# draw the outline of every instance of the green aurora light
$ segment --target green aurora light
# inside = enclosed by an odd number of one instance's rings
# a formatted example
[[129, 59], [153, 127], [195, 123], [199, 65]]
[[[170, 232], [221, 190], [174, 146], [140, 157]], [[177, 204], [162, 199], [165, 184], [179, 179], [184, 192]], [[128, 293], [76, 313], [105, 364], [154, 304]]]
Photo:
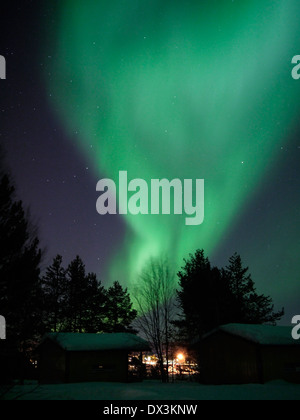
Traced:
[[45, 72], [48, 92], [51, 97], [52, 105], [72, 135], [77, 132], [77, 147], [92, 164], [98, 179], [107, 177], [117, 181], [119, 171], [126, 170], [130, 179], [143, 178], [148, 182], [153, 178], [205, 178], [205, 223], [199, 226], [185, 226], [184, 216], [124, 216], [128, 234], [108, 267], [112, 278], [127, 278], [129, 286], [136, 279], [136, 275], [149, 257], [167, 253], [178, 266], [182, 263], [182, 258], [199, 247], [204, 248], [208, 256], [212, 253], [250, 201], [261, 180], [294, 126], [299, 104], [298, 90], [291, 76], [291, 59], [297, 52], [300, 36], [300, 3], [294, 0], [212, 0], [206, 1], [150, 0], [94, 1], [64, 0], [56, 3], [57, 32], [47, 34], [48, 45], [54, 52]]

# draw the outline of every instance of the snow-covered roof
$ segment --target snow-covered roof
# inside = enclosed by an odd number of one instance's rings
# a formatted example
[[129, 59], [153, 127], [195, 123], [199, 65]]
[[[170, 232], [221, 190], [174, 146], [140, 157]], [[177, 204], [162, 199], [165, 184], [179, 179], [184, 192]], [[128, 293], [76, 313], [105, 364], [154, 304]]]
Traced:
[[131, 333], [102, 333], [98, 334], [88, 333], [48, 333], [43, 337], [42, 343], [44, 343], [48, 338], [65, 350], [72, 351], [84, 351], [107, 350], [115, 350], [144, 351], [150, 350], [149, 344], [143, 339]]
[[223, 325], [218, 328], [205, 336], [204, 338], [218, 331], [222, 331], [245, 339], [262, 345], [300, 345], [300, 341], [292, 339], [292, 327], [282, 326], [259, 325], [237, 324], [226, 324], [228, 325]]

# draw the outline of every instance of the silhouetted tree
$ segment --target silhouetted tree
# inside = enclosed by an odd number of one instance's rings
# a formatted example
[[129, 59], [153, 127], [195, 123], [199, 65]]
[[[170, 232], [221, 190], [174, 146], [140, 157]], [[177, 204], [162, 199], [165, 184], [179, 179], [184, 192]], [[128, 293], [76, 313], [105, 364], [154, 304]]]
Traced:
[[233, 302], [232, 309], [234, 313], [234, 322], [252, 324], [264, 324], [266, 323], [275, 325], [277, 321], [281, 319], [284, 314], [284, 309], [274, 313], [274, 305], [271, 297], [257, 294], [253, 280], [248, 272], [249, 268], [243, 266], [241, 258], [236, 252], [229, 260], [229, 264], [223, 272], [224, 277], [228, 283], [233, 296]]
[[57, 332], [63, 328], [64, 324], [64, 306], [66, 298], [66, 271], [62, 265], [62, 255], [58, 255], [53, 259], [53, 263], [46, 269], [46, 272], [42, 279], [43, 292], [44, 296], [44, 323], [46, 331]]
[[219, 269], [211, 266], [210, 260], [206, 257], [203, 250], [197, 250], [194, 255], [190, 254], [190, 259], [184, 260], [185, 264], [178, 273], [180, 289], [177, 291], [177, 295], [182, 317], [175, 323], [187, 341], [189, 341], [197, 337], [201, 337], [204, 333], [209, 331], [219, 325], [230, 321], [230, 310], [232, 299], [229, 287], [226, 282]]
[[7, 339], [5, 343], [6, 347], [10, 346], [11, 350], [10, 355], [18, 348], [24, 355], [30, 346], [30, 340], [34, 339], [35, 335], [40, 333], [41, 329], [41, 300], [40, 273], [41, 251], [39, 248], [39, 240], [32, 227], [28, 217], [25, 213], [22, 201], [17, 200], [15, 196], [15, 189], [10, 180], [10, 177], [1, 170], [0, 175], [0, 314], [6, 318], [7, 326]]
[[92, 273], [86, 274], [85, 266], [81, 258], [78, 255], [69, 265], [66, 271], [66, 280], [65, 295], [62, 304], [63, 331], [76, 332], [89, 332], [94, 333], [103, 331], [105, 327], [106, 307], [107, 298], [105, 289], [97, 279], [96, 274]]
[[185, 260], [185, 265], [178, 274], [180, 288], [177, 292], [178, 299], [181, 310], [181, 319], [175, 322], [181, 333], [188, 341], [199, 338], [205, 333], [223, 324], [232, 323], [245, 323], [249, 324], [276, 323], [283, 315], [285, 311], [273, 312], [274, 307], [271, 298], [263, 295], [258, 295], [255, 289], [255, 285], [247, 268], [243, 267], [240, 256], [236, 254], [230, 258], [228, 267], [220, 270], [216, 267], [212, 267], [203, 250], [197, 250], [194, 255], [190, 255], [190, 260]]
[[[138, 316], [136, 322], [137, 327], [143, 334], [156, 352], [159, 362], [161, 376], [163, 382], [168, 382], [168, 365], [170, 345], [171, 331], [172, 327], [171, 323], [173, 315], [175, 290], [174, 283], [174, 277], [166, 259], [160, 258], [156, 259], [152, 258], [145, 267], [140, 275], [138, 283], [134, 290], [134, 298], [137, 304], [138, 312]], [[166, 365], [163, 364], [165, 359]]]
[[66, 272], [66, 294], [65, 309], [66, 329], [71, 332], [84, 332], [84, 318], [86, 307], [86, 298], [88, 294], [88, 282], [86, 276], [85, 270], [85, 266], [82, 260], [78, 255], [74, 260], [70, 262]]
[[118, 281], [115, 281], [112, 286], [108, 288], [106, 295], [106, 302], [105, 309], [106, 321], [105, 330], [108, 332], [135, 332], [131, 326], [132, 322], [133, 322], [137, 315], [137, 311], [133, 309], [133, 305], [129, 294], [127, 288], [124, 289]]
[[106, 306], [107, 299], [106, 292], [100, 281], [97, 280], [96, 274], [92, 273], [88, 273], [86, 277], [87, 285], [87, 292], [85, 298], [85, 303], [83, 321], [83, 327], [85, 332], [94, 333], [103, 332], [105, 328]]

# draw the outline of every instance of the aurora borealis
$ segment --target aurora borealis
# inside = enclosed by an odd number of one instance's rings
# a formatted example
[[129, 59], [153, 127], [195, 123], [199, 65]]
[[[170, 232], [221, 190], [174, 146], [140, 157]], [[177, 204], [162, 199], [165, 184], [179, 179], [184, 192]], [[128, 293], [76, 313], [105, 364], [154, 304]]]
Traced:
[[[248, 266], [261, 293], [271, 294], [276, 305], [297, 308], [299, 297], [299, 226], [300, 82], [291, 77], [293, 56], [300, 54], [299, 0], [186, 0], [100, 1], [60, 0], [38, 4], [39, 10], [33, 17], [17, 18], [33, 32], [11, 34], [13, 55], [0, 50], [7, 60], [7, 91], [13, 84], [13, 59], [19, 58], [21, 65], [17, 71], [25, 78], [10, 94], [13, 109], [7, 111], [2, 136], [7, 138], [8, 154], [24, 197], [41, 220], [43, 237], [51, 242], [50, 251], [69, 248], [69, 253], [85, 253], [95, 260], [103, 250], [109, 249], [99, 264], [106, 281], [119, 280], [130, 287], [137, 279], [137, 274], [151, 256], [167, 254], [176, 268], [181, 267], [183, 258], [200, 247], [217, 264], [225, 264], [236, 250]], [[117, 182], [120, 171], [127, 171], [129, 179], [144, 179], [149, 186], [151, 179], [205, 179], [205, 221], [200, 226], [186, 226], [185, 215], [123, 215], [101, 216], [96, 212], [96, 184], [100, 179], [109, 178]], [[23, 111], [16, 114], [17, 96], [24, 97]], [[101, 227], [99, 239], [91, 238], [91, 232], [99, 229], [98, 222]], [[77, 173], [81, 164], [84, 174]], [[32, 47], [31, 62], [27, 56]], [[35, 98], [43, 98], [43, 105]]]
[[137, 1], [112, 3], [107, 1], [62, 1], [58, 8], [59, 23], [56, 35], [51, 33], [51, 41], [56, 43], [55, 55], [48, 69], [53, 76], [48, 86], [54, 108], [70, 130], [78, 130], [78, 148], [92, 164], [96, 175], [117, 179], [118, 171], [126, 169], [132, 178], [141, 178], [148, 181], [152, 178], [204, 178], [206, 182], [205, 201], [205, 223], [199, 227], [186, 227], [179, 217], [165, 216], [126, 216], [128, 241], [111, 263], [112, 274], [117, 276], [119, 267], [127, 267], [127, 276], [132, 280], [148, 258], [165, 252], [178, 264], [188, 252], [201, 245], [210, 255], [249, 202], [261, 179], [271, 166], [271, 158], [277, 154], [284, 138], [295, 122], [299, 106], [298, 92], [290, 75], [290, 62], [300, 36], [300, 29], [298, 25], [299, 5], [294, 1], [239, 1], [181, 2], [173, 1]]

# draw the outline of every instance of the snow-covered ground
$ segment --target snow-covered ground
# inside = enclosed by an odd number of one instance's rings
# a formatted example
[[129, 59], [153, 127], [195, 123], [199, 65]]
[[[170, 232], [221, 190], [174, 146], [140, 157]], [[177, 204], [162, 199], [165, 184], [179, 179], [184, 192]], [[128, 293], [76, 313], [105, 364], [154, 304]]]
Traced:
[[292, 384], [281, 381], [276, 381], [263, 385], [254, 384], [242, 385], [207, 386], [196, 383], [188, 382], [164, 384], [158, 381], [152, 381], [148, 380], [141, 383], [126, 384], [122, 383], [84, 383], [49, 385], [39, 385], [35, 382], [29, 382], [24, 385], [16, 385], [9, 389], [0, 388], [0, 399], [11, 400], [300, 400], [300, 385]]

